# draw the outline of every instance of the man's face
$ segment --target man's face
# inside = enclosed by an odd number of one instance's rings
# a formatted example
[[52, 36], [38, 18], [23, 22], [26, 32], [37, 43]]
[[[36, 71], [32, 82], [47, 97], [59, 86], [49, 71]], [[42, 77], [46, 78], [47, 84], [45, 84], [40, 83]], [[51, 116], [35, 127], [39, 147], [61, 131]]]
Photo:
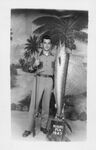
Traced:
[[51, 40], [49, 39], [43, 39], [43, 48], [44, 50], [49, 51], [51, 48]]

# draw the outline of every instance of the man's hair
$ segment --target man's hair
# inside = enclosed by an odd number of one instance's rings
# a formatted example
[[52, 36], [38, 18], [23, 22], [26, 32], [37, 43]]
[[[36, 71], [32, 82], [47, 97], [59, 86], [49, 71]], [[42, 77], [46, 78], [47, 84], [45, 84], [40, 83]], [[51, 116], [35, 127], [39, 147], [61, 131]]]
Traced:
[[49, 36], [51, 35], [43, 35], [41, 39], [41, 41], [42, 43], [44, 39], [48, 39], [52, 41], [51, 37]]

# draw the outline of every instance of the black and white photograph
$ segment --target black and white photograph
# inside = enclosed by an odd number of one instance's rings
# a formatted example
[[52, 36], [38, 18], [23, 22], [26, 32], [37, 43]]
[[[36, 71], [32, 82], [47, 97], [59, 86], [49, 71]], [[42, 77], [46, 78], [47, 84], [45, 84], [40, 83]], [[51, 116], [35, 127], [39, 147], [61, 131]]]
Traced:
[[88, 38], [88, 32], [89, 12], [86, 10], [55, 9], [51, 9], [17, 8], [12, 8], [10, 11], [10, 77], [10, 87], [11, 99], [10, 103], [11, 119], [11, 135], [13, 139], [20, 139], [26, 141], [45, 141], [52, 142], [50, 141], [63, 142], [81, 142], [87, 140], [87, 60]]

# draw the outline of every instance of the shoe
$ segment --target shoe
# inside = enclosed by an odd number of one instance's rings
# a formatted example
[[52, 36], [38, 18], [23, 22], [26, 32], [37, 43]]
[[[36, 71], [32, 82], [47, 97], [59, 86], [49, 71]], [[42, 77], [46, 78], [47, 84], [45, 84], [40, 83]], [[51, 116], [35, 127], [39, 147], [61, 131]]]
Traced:
[[28, 131], [26, 129], [22, 135], [24, 137], [26, 137], [30, 135], [31, 133], [31, 131]]
[[45, 134], [49, 133], [47, 132], [49, 131], [45, 128], [41, 127], [40, 130]]

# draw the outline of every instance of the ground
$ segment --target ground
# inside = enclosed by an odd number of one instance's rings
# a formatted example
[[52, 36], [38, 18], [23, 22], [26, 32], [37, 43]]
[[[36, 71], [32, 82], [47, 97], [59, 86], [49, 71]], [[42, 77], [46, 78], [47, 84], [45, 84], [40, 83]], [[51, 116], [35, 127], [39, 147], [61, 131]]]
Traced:
[[[45, 134], [43, 134], [40, 130], [40, 126], [39, 121], [37, 121], [37, 125], [36, 136], [35, 137], [31, 137], [33, 136], [31, 135], [26, 138], [22, 137], [22, 134], [26, 128], [28, 116], [28, 112], [14, 111], [12, 111], [11, 115], [11, 119], [12, 123], [11, 121], [12, 133], [12, 137], [17, 140], [23, 140], [32, 141], [30, 140], [35, 141], [48, 141], [48, 140]], [[75, 141], [85, 141], [86, 139], [86, 121], [69, 121], [68, 119], [68, 123], [71, 125], [72, 131], [72, 133], [69, 132], [71, 131], [67, 132], [67, 137], [72, 141], [70, 142]]]

